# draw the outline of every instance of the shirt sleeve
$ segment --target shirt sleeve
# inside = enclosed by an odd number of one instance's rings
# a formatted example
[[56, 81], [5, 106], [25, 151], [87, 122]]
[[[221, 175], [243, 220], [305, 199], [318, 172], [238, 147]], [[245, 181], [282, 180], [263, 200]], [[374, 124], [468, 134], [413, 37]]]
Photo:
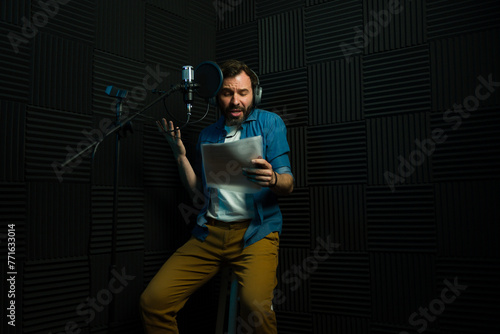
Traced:
[[273, 114], [269, 125], [269, 129], [266, 134], [266, 160], [272, 165], [273, 169], [280, 173], [287, 173], [292, 175], [289, 157], [290, 150], [287, 139], [286, 132], [287, 132], [286, 127], [282, 119], [277, 115]]

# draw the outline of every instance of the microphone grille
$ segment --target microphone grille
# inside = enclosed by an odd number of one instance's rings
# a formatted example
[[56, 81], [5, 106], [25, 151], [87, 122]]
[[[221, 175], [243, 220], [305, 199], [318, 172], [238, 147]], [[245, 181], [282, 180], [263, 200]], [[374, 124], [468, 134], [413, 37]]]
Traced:
[[192, 82], [194, 79], [194, 71], [193, 66], [187, 65], [182, 67], [182, 80], [186, 82]]

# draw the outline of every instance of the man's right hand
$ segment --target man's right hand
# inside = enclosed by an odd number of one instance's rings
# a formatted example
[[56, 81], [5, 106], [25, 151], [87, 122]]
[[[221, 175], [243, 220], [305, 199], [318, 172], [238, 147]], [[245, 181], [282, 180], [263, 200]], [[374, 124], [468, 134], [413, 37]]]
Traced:
[[181, 132], [179, 127], [175, 128], [172, 121], [168, 121], [164, 118], [160, 121], [156, 121], [159, 131], [163, 133], [169, 144], [173, 152], [175, 159], [178, 160], [178, 159], [186, 156], [186, 150], [184, 145], [181, 139]]

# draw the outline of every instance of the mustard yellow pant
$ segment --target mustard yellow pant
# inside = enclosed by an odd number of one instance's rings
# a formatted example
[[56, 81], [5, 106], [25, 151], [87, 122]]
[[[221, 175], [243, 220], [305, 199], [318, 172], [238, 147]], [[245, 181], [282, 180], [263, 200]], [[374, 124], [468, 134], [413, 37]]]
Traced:
[[[263, 239], [243, 249], [243, 236], [249, 223], [233, 223], [211, 222], [209, 226], [209, 234], [205, 241], [201, 241], [193, 237], [176, 251], [161, 268], [151, 281], [141, 296], [141, 307], [144, 326], [147, 333], [178, 333], [176, 318], [177, 313], [185, 304], [190, 296], [217, 273], [221, 265], [231, 265], [239, 283], [240, 314], [237, 320], [237, 333], [268, 334], [277, 333], [276, 318], [272, 307], [273, 291], [277, 284], [276, 273], [278, 262], [279, 237], [277, 232], [271, 233]], [[196, 321], [196, 314], [192, 314], [193, 321]]]

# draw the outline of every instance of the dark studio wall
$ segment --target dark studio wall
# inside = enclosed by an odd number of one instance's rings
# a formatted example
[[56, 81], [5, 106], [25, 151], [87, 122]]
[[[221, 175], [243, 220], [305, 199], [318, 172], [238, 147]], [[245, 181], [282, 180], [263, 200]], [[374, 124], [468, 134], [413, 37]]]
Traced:
[[[215, 59], [216, 14], [211, 3], [202, 1], [112, 0], [5, 1], [0, 2], [0, 63], [1, 145], [2, 162], [0, 173], [1, 203], [0, 216], [2, 285], [1, 300], [1, 333], [142, 333], [138, 305], [140, 293], [171, 252], [189, 236], [189, 230], [179, 214], [178, 204], [186, 202], [165, 140], [157, 130], [154, 120], [166, 115], [162, 105], [158, 104], [133, 121], [133, 133], [128, 132], [120, 141], [120, 166], [118, 174], [118, 226], [116, 236], [116, 258], [112, 256], [115, 138], [109, 136], [98, 148], [93, 161], [88, 154], [65, 169], [61, 165], [67, 158], [83, 150], [90, 141], [101, 138], [115, 118], [115, 99], [104, 94], [108, 84], [130, 91], [123, 105], [128, 115], [141, 109], [156, 97], [146, 90], [165, 89], [181, 81], [181, 66]], [[10, 284], [6, 284], [8, 255], [6, 244], [9, 224], [15, 224], [15, 297], [9, 297]], [[177, 93], [169, 98], [167, 104], [180, 121], [186, 119], [181, 95]], [[5, 310], [12, 300], [16, 303], [16, 328], [8, 325]], [[184, 321], [187, 331], [197, 331], [203, 324]], [[198, 102], [194, 114], [196, 120], [205, 108]], [[185, 136], [188, 141], [197, 139], [186, 130]], [[214, 121], [213, 115], [204, 124]]]
[[[2, 163], [0, 167], [1, 333], [112, 333], [141, 333], [137, 302], [141, 292], [168, 256], [187, 239], [194, 214], [177, 177], [169, 149], [153, 123], [167, 114], [160, 103], [133, 121], [133, 131], [121, 139], [116, 257], [112, 257], [114, 138], [108, 138], [99, 146], [93, 162], [88, 154], [67, 170], [59, 165], [69, 156], [82, 150], [89, 138], [99, 138], [114, 117], [113, 100], [103, 92], [111, 84], [131, 92], [126, 104], [132, 113], [155, 99], [146, 89], [165, 89], [180, 81], [181, 65], [233, 58], [244, 60], [258, 73], [263, 87], [263, 108], [278, 113], [287, 125], [296, 189], [291, 196], [280, 199], [284, 219], [275, 303], [280, 333], [399, 334], [407, 333], [474, 334], [498, 333], [500, 252], [496, 238], [500, 233], [499, 193], [500, 81], [499, 57], [500, 7], [496, 0], [423, 1], [357, 0], [250, 1], [246, 0], [189, 1], [131, 0], [121, 1], [63, 0], [42, 2], [25, 0], [0, 2], [0, 114]], [[195, 294], [178, 317], [183, 333], [204, 333], [213, 326], [218, 296], [217, 278]], [[191, 152], [200, 129], [218, 118], [213, 110], [206, 118], [182, 133]], [[167, 108], [182, 122], [184, 107], [179, 93], [168, 98]], [[15, 267], [9, 270], [7, 240], [12, 223], [15, 230]], [[9, 326], [6, 310], [13, 299], [16, 304], [16, 327]], [[202, 101], [196, 100], [194, 115], [197, 120], [206, 111]], [[15, 276], [15, 286], [6, 279]]]

